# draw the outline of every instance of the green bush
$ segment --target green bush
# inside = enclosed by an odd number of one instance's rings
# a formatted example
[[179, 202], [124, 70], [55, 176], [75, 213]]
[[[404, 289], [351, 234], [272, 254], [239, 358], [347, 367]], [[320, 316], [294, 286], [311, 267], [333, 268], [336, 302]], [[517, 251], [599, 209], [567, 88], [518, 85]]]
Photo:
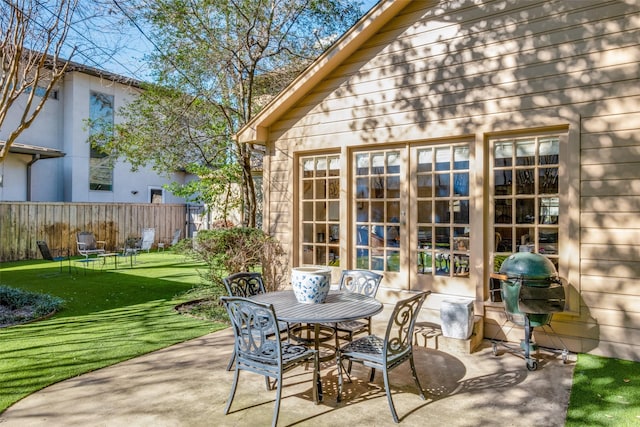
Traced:
[[[8, 313], [0, 312], [0, 324], [19, 323], [23, 323], [46, 315], [56, 311], [62, 308], [64, 301], [60, 298], [49, 295], [25, 291], [7, 286], [0, 285], [0, 306], [6, 307], [9, 311]], [[16, 310], [22, 309], [29, 309], [22, 312], [12, 312]]]
[[279, 289], [286, 273], [286, 263], [284, 259], [284, 253], [278, 241], [265, 233], [261, 229], [245, 227], [232, 227], [199, 231], [192, 244], [182, 243], [177, 250], [190, 254], [193, 258], [206, 263], [208, 269], [204, 276], [205, 280], [214, 288], [214, 294], [221, 295], [226, 293], [222, 280], [225, 276], [235, 273], [245, 271], [261, 271], [267, 290], [275, 290]]

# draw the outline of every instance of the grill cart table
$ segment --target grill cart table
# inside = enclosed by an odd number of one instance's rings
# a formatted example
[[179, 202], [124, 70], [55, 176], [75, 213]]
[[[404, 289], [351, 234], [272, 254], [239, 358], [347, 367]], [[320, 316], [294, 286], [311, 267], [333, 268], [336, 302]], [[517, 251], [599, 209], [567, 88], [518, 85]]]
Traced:
[[331, 350], [329, 354], [320, 358], [324, 361], [331, 360], [335, 353], [335, 346], [326, 343], [333, 340], [334, 329], [323, 325], [356, 320], [366, 318], [379, 313], [383, 310], [383, 304], [374, 298], [360, 294], [348, 292], [331, 291], [324, 303], [316, 304], [298, 303], [293, 290], [287, 290], [256, 295], [250, 298], [260, 302], [273, 304], [277, 319], [292, 324], [304, 324], [313, 325], [311, 330], [300, 327], [294, 328], [293, 339], [304, 339], [300, 336], [305, 331], [309, 333], [308, 339], [318, 351], [321, 347]]

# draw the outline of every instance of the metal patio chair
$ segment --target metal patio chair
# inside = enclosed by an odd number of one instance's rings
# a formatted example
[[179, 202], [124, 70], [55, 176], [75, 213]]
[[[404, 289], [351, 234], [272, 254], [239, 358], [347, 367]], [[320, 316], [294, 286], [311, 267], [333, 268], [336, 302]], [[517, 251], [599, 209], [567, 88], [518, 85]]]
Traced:
[[69, 273], [71, 272], [70, 257], [67, 250], [65, 254], [62, 250], [55, 251], [59, 254], [57, 256], [53, 256], [51, 251], [45, 241], [40, 240], [36, 242], [40, 253], [44, 260], [48, 260], [54, 262], [60, 262], [60, 272], [62, 272], [63, 265], [63, 261], [68, 260], [68, 267]]
[[[229, 297], [241, 297], [248, 298], [258, 294], [262, 294], [266, 292], [261, 274], [256, 272], [239, 272], [223, 278], [223, 282], [227, 291]], [[289, 332], [289, 327], [287, 323], [278, 321], [277, 335], [283, 332]], [[235, 350], [227, 366], [227, 371], [230, 371], [235, 360], [236, 355]], [[272, 334], [276, 334], [275, 329]]]
[[106, 253], [106, 241], [97, 241], [93, 233], [88, 231], [77, 232], [77, 240], [76, 238], [78, 254], [84, 255], [87, 260], [90, 255], [95, 255], [102, 254]]
[[[375, 298], [381, 281], [383, 279], [383, 275], [367, 270], [343, 270], [341, 276], [339, 287], [339, 291], [357, 293]], [[371, 319], [370, 317], [361, 321], [340, 322], [333, 326], [336, 330], [336, 348], [339, 347], [339, 337], [348, 341], [352, 341], [354, 336], [361, 333], [371, 334]], [[338, 336], [342, 333], [344, 333], [343, 337]]]
[[276, 315], [272, 305], [260, 303], [245, 298], [235, 297], [220, 297], [227, 310], [234, 333], [234, 351], [236, 355], [235, 371], [231, 391], [223, 414], [228, 414], [236, 392], [240, 370], [244, 370], [265, 376], [267, 389], [271, 389], [270, 378], [274, 378], [277, 391], [272, 426], [277, 426], [282, 389], [283, 374], [296, 367], [313, 362], [313, 380], [312, 391], [314, 403], [318, 404], [318, 397], [321, 393], [321, 385], [319, 375], [319, 360], [317, 351], [306, 346], [283, 342], [273, 332], [277, 326]]
[[142, 233], [142, 237], [140, 247], [140, 251], [147, 251], [149, 253], [155, 240], [155, 228], [143, 228]]
[[397, 302], [388, 323], [384, 338], [373, 335], [362, 337], [348, 343], [337, 350], [338, 384], [337, 402], [341, 400], [342, 393], [344, 361], [350, 362], [346, 371], [350, 382], [351, 362], [357, 362], [371, 368], [370, 382], [374, 381], [375, 369], [382, 369], [386, 394], [394, 422], [398, 424], [398, 417], [392, 400], [388, 372], [408, 360], [410, 364], [413, 378], [418, 388], [421, 399], [425, 399], [416, 371], [413, 356], [413, 336], [416, 319], [425, 300], [430, 291], [426, 291]]
[[181, 229], [176, 229], [173, 235], [171, 242], [167, 245], [166, 241], [167, 239], [162, 240], [158, 242], [158, 250], [162, 249], [163, 252], [165, 250], [167, 246], [175, 246], [179, 241], [181, 234]]

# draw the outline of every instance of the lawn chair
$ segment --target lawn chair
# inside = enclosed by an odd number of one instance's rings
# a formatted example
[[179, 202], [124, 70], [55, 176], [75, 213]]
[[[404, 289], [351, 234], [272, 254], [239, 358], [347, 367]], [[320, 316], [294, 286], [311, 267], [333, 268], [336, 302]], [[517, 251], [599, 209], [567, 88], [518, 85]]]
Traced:
[[[181, 229], [176, 229], [174, 233], [171, 241], [169, 245], [169, 246], [173, 246], [177, 244], [180, 238], [181, 234]], [[158, 242], [158, 250], [162, 249], [163, 250], [163, 252], [166, 247], [166, 241], [164, 240]]]
[[344, 369], [343, 361], [349, 361], [347, 373], [350, 383], [351, 364], [356, 361], [372, 369], [369, 382], [373, 382], [376, 369], [382, 369], [385, 389], [394, 423], [398, 423], [398, 417], [392, 399], [388, 375], [389, 371], [409, 360], [413, 378], [418, 388], [421, 399], [425, 399], [423, 391], [418, 379], [413, 358], [413, 340], [415, 321], [426, 298], [430, 291], [426, 291], [397, 302], [388, 323], [384, 339], [374, 335], [370, 335], [356, 339], [337, 350], [338, 386], [337, 402], [341, 400], [343, 380], [342, 373]]
[[44, 241], [37, 241], [37, 245], [43, 259], [48, 260], [54, 262], [60, 262], [60, 272], [62, 272], [63, 262], [65, 260], [67, 260], [69, 265], [68, 266], [69, 273], [71, 272], [70, 259], [67, 249], [66, 254], [62, 255], [63, 251], [58, 249], [58, 256], [53, 256], [46, 242]]
[[245, 298], [229, 297], [220, 297], [229, 315], [234, 333], [234, 351], [237, 357], [233, 382], [229, 397], [223, 414], [228, 414], [235, 395], [240, 371], [244, 370], [265, 376], [267, 390], [271, 389], [270, 378], [274, 378], [277, 391], [272, 426], [277, 426], [283, 382], [283, 374], [296, 367], [313, 363], [313, 380], [312, 391], [314, 403], [318, 404], [318, 397], [321, 393], [321, 386], [319, 374], [319, 357], [317, 351], [306, 346], [282, 342], [274, 332], [277, 328], [277, 321], [273, 305], [260, 303]]
[[[248, 298], [255, 295], [266, 293], [261, 274], [256, 272], [239, 272], [223, 278], [223, 282], [229, 296], [232, 297], [241, 297]], [[278, 335], [282, 332], [289, 332], [289, 325], [285, 322], [278, 321]], [[235, 350], [227, 366], [227, 371], [230, 371], [235, 360], [236, 355]]]
[[155, 240], [155, 229], [153, 228], [144, 228], [142, 232], [142, 238], [140, 248], [141, 251], [145, 251], [149, 252]]
[[79, 254], [85, 256], [85, 259], [88, 259], [90, 255], [95, 255], [107, 253], [105, 247], [107, 243], [104, 241], [97, 241], [93, 233], [88, 231], [84, 231], [77, 233], [77, 249]]

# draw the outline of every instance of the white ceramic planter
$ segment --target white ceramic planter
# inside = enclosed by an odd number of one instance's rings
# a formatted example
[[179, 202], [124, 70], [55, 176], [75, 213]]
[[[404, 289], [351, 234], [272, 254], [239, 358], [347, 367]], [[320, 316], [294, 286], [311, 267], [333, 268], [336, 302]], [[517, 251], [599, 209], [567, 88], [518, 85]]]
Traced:
[[297, 300], [301, 303], [314, 304], [324, 303], [330, 289], [331, 273], [329, 269], [313, 267], [297, 267], [292, 269], [292, 275], [291, 277], [293, 290]]

